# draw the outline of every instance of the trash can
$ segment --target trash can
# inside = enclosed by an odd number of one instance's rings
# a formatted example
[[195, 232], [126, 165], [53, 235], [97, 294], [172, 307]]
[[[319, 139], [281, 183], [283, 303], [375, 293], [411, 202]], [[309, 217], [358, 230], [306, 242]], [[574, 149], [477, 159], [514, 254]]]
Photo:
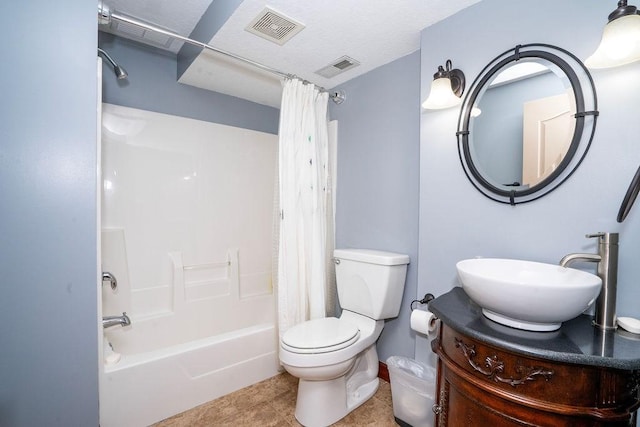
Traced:
[[397, 356], [392, 356], [387, 359], [387, 365], [389, 372], [394, 416], [397, 423], [404, 427], [432, 427], [434, 423], [434, 414], [432, 410], [435, 401], [436, 369], [409, 358]]

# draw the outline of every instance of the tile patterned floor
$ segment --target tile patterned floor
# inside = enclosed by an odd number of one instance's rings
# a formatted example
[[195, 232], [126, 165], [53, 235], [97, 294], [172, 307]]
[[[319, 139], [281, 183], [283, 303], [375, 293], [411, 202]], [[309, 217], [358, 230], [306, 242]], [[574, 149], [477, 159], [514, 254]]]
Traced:
[[[297, 378], [293, 377], [287, 373], [283, 373], [274, 377], [222, 397], [157, 423], [152, 427], [249, 426], [260, 426], [297, 427], [301, 426], [294, 417], [297, 388]], [[380, 379], [380, 387], [374, 396], [354, 411], [333, 425], [337, 427], [355, 426], [396, 427], [393, 414], [390, 384]]]

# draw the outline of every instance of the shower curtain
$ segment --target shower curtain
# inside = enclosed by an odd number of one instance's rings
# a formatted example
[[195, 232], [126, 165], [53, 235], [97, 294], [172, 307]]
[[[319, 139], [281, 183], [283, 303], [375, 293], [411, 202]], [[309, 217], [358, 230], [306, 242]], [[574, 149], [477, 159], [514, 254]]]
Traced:
[[297, 79], [289, 79], [284, 83], [279, 126], [279, 228], [277, 274], [278, 322], [280, 336], [295, 324], [311, 319], [324, 317], [333, 312], [335, 304], [335, 285], [332, 272], [333, 226], [332, 190], [328, 148], [327, 93]]

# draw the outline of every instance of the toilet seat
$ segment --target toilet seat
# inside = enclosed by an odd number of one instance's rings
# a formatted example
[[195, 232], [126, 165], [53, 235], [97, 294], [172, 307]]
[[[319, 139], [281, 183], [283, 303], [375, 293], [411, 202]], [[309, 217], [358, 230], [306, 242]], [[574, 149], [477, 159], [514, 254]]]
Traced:
[[357, 326], [350, 322], [333, 317], [329, 317], [307, 321], [300, 324], [296, 325], [287, 331], [282, 338], [281, 344], [283, 348], [291, 352], [300, 354], [321, 353], [326, 353], [339, 350], [349, 346], [359, 339], [360, 332]]

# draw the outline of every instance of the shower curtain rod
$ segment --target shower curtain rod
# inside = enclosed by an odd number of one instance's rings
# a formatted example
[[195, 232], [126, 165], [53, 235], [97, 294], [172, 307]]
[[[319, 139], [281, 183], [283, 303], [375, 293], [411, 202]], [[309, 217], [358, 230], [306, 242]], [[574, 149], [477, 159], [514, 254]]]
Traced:
[[[248, 59], [214, 47], [208, 44], [182, 36], [178, 34], [138, 20], [129, 16], [112, 11], [100, 0], [98, 3], [98, 22], [105, 25], [110, 24], [112, 20], [119, 21], [174, 38], [199, 47], [205, 49], [210, 50], [234, 59], [284, 78], [296, 78], [294, 74], [289, 74], [257, 62]], [[324, 88], [316, 85], [319, 90], [329, 93], [329, 97], [337, 104], [344, 102], [346, 95], [344, 91], [340, 90], [330, 92]], [[306, 83], [312, 83], [308, 81], [302, 80]]]

